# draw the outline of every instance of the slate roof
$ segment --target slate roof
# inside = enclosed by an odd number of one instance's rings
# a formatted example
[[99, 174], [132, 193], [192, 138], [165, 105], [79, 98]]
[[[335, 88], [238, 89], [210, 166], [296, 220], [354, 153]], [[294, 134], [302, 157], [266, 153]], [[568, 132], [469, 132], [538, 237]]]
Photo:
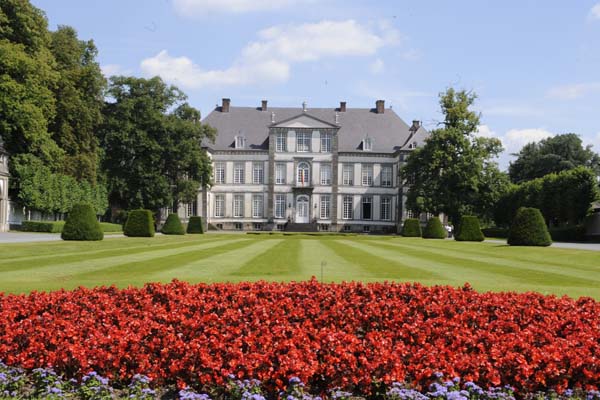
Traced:
[[[339, 148], [340, 152], [362, 151], [362, 141], [367, 136], [373, 139], [373, 147], [372, 152], [391, 153], [401, 149], [408, 149], [408, 145], [416, 141], [421, 146], [429, 133], [421, 126], [416, 133], [412, 132], [407, 124], [391, 109], [385, 109], [384, 113], [376, 114], [375, 109], [363, 108], [347, 108], [345, 112], [341, 112], [336, 108], [308, 108], [306, 114], [331, 124], [341, 126], [338, 132]], [[221, 112], [221, 107], [216, 107], [202, 122], [217, 129], [217, 137], [214, 144], [209, 141], [203, 142], [203, 146], [213, 150], [234, 150], [235, 137], [241, 134], [246, 138], [246, 149], [268, 150], [268, 142], [269, 126], [273, 125], [270, 114], [275, 113], [275, 124], [303, 114], [302, 107], [270, 107], [265, 111], [255, 107], [235, 107], [231, 106], [228, 112]], [[338, 115], [338, 124], [334, 123], [336, 111]]]

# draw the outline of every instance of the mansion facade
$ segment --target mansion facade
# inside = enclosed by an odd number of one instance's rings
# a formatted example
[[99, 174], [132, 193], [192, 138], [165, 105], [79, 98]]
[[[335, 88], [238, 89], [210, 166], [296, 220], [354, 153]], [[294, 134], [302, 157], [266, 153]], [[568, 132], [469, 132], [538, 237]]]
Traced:
[[215, 108], [202, 122], [218, 130], [215, 142], [207, 141], [203, 143], [213, 163], [213, 185], [199, 194], [197, 203], [183, 206], [179, 211], [184, 218], [190, 215], [202, 215], [210, 226], [219, 230], [308, 230], [366, 232], [396, 232], [402, 222], [408, 215], [404, 206], [405, 190], [399, 176], [399, 170], [408, 154], [423, 143], [429, 134], [417, 120], [409, 126], [390, 108], [386, 109], [383, 100], [378, 100], [374, 108], [347, 108], [345, 101], [335, 108], [310, 108], [304, 103], [301, 108], [269, 107], [264, 99], [259, 107], [232, 107], [229, 99], [223, 99], [222, 105]]

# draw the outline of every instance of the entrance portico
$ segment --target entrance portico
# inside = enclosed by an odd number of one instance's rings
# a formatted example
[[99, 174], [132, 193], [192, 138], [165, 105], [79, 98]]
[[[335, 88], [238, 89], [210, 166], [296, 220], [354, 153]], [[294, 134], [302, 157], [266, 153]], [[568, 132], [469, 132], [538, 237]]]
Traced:
[[296, 212], [295, 223], [310, 223], [310, 198], [306, 195], [298, 195], [296, 198]]

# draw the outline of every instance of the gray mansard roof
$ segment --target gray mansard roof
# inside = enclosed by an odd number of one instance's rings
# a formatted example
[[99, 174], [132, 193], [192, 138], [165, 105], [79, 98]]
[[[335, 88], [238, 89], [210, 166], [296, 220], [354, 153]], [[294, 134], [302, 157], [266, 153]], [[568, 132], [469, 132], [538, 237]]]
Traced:
[[[301, 107], [296, 108], [270, 107], [264, 112], [260, 107], [236, 107], [230, 106], [228, 112], [222, 112], [220, 107], [216, 108], [202, 121], [217, 129], [217, 137], [214, 144], [208, 141], [202, 145], [213, 150], [234, 150], [235, 136], [242, 135], [247, 139], [245, 149], [268, 150], [268, 143], [269, 127], [298, 116], [307, 115], [332, 125], [341, 127], [338, 132], [339, 152], [361, 151], [362, 141], [367, 137], [372, 139], [373, 147], [372, 152], [391, 153], [403, 149], [408, 149], [410, 144], [416, 142], [420, 147], [429, 133], [421, 126], [415, 133], [410, 128], [393, 110], [388, 108], [382, 113], [376, 113], [375, 109], [363, 108], [347, 108], [345, 112], [341, 112], [336, 108], [308, 108], [305, 113]], [[336, 111], [338, 115], [338, 123], [334, 122]], [[272, 122], [272, 113], [275, 114], [275, 123]]]

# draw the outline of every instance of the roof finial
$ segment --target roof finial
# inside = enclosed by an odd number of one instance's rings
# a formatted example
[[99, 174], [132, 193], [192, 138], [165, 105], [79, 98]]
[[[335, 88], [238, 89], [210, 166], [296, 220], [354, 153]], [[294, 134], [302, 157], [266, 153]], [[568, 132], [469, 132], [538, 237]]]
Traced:
[[271, 123], [274, 123], [275, 121], [275, 113], [273, 112], [271, 112]]
[[338, 124], [339, 122], [339, 115], [336, 111], [335, 116], [335, 123]]
[[302, 104], [303, 112], [306, 112], [307, 110], [307, 104], [305, 100]]

